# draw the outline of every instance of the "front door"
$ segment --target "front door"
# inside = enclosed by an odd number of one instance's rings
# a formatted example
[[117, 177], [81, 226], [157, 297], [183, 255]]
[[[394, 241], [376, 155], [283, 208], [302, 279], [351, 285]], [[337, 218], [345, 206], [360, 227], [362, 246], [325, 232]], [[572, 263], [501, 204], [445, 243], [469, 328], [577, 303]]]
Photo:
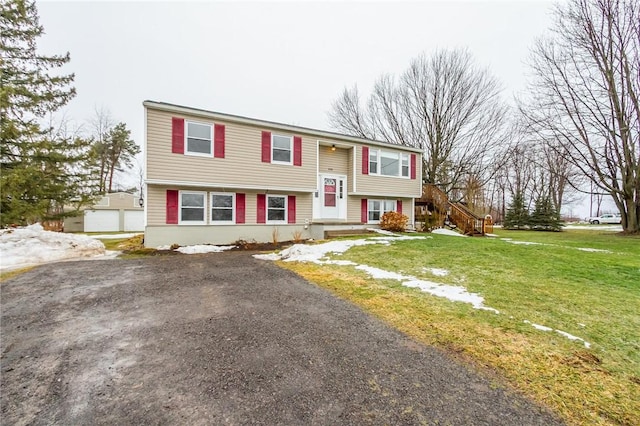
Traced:
[[321, 182], [320, 195], [321, 217], [324, 219], [346, 219], [346, 178], [342, 176], [332, 175], [321, 175], [320, 184]]

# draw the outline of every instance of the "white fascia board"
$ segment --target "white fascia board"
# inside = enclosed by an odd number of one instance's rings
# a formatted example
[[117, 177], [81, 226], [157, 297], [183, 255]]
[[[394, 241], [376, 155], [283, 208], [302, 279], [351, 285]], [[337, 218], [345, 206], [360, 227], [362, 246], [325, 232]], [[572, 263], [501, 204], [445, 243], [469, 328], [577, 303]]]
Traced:
[[268, 192], [272, 191], [285, 192], [314, 193], [317, 188], [309, 188], [279, 187], [273, 186], [266, 188], [262, 185], [231, 184], [227, 183], [208, 183], [185, 181], [164, 180], [158, 179], [145, 180], [145, 184], [150, 185], [159, 185], [177, 187], [206, 188], [212, 188], [231, 189], [236, 190], [240, 189], [260, 191]]

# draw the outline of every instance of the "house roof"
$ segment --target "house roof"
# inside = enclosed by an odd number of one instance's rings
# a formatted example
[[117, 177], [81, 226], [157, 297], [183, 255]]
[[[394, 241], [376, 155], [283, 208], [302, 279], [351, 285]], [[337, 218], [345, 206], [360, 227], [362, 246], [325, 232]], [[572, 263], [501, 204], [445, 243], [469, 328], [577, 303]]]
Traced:
[[422, 149], [381, 141], [373, 140], [327, 131], [298, 126], [275, 122], [236, 115], [229, 114], [189, 107], [168, 103], [149, 100], [145, 100], [143, 104], [145, 108], [150, 108], [163, 111], [202, 116], [208, 118], [223, 120], [230, 122], [260, 126], [292, 132], [301, 132], [323, 138], [339, 139], [345, 141], [355, 142], [363, 144], [383, 146], [414, 152], [422, 153]]

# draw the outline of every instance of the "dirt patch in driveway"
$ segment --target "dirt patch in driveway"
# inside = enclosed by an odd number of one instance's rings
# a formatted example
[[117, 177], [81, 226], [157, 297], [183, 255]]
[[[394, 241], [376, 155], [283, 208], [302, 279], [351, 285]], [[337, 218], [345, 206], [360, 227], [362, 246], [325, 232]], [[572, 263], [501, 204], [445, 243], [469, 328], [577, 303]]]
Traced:
[[532, 403], [497, 387], [437, 350], [415, 342], [349, 304], [269, 262], [253, 259], [248, 252], [237, 252], [124, 260], [71, 262], [45, 265], [1, 284], [2, 312], [1, 413], [4, 424], [178, 424], [559, 424], [557, 419]]

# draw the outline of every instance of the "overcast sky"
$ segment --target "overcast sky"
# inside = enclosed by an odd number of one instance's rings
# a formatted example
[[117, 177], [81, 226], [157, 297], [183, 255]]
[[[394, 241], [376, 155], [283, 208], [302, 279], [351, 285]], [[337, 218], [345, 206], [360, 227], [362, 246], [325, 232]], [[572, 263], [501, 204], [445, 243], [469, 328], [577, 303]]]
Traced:
[[330, 130], [327, 117], [332, 102], [346, 86], [357, 84], [362, 94], [368, 94], [376, 78], [385, 73], [400, 74], [414, 57], [440, 49], [467, 47], [479, 65], [486, 67], [503, 83], [505, 99], [511, 100], [514, 93], [524, 88], [530, 45], [550, 27], [552, 2], [528, 1], [307, 2], [59, 2], [39, 1], [37, 5], [46, 34], [39, 42], [42, 53], [71, 53], [71, 62], [65, 69], [76, 74], [75, 85], [78, 95], [66, 108], [67, 115], [78, 122], [89, 120], [96, 106], [108, 109], [115, 120], [125, 122], [139, 145], [143, 142], [143, 101], [149, 99], [314, 128]]

